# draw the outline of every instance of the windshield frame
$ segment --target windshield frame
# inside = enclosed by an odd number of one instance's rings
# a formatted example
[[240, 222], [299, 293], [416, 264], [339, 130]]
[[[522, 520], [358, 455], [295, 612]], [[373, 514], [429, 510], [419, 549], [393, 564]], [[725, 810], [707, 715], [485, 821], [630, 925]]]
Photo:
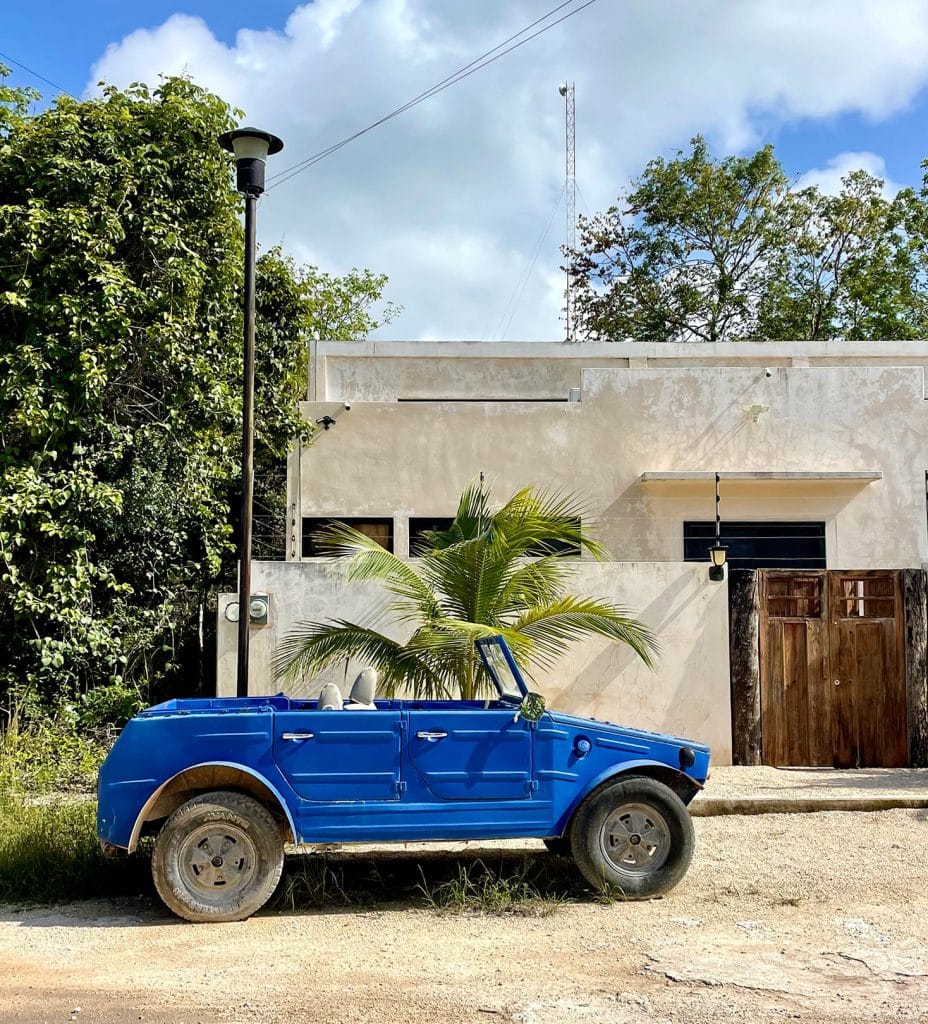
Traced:
[[509, 648], [502, 636], [495, 636], [477, 640], [476, 645], [484, 665], [502, 700], [519, 705], [528, 692], [527, 687]]

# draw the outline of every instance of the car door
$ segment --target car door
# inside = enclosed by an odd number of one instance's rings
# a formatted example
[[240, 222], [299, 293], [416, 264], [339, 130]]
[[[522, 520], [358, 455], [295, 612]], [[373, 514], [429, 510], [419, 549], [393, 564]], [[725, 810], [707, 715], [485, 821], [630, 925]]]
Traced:
[[523, 718], [515, 719], [514, 708], [492, 708], [472, 707], [451, 708], [445, 707], [413, 709], [409, 711], [408, 755], [411, 768], [428, 795], [441, 801], [530, 800], [534, 789], [532, 758], [533, 730]]
[[382, 801], [399, 800], [401, 791], [401, 711], [376, 709], [353, 712], [305, 710], [276, 713], [273, 747], [275, 761], [295, 792], [305, 800], [329, 802], [336, 801]]

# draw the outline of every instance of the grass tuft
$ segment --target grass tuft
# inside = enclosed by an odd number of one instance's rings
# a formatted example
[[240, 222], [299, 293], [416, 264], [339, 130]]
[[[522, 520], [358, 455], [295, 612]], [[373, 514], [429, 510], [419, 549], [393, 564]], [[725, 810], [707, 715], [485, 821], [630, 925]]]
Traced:
[[454, 877], [438, 884], [430, 885], [424, 874], [420, 888], [427, 906], [436, 911], [504, 916], [548, 917], [569, 901], [565, 893], [541, 890], [535, 880], [537, 873], [532, 862], [525, 860], [507, 868], [492, 870], [479, 860], [470, 864], [460, 863]]

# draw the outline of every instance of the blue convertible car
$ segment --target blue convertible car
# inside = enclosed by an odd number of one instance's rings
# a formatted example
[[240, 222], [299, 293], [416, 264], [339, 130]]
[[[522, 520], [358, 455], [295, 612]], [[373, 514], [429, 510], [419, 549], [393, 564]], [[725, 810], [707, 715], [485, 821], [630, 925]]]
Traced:
[[592, 885], [612, 885], [630, 898], [645, 898], [668, 891], [685, 873], [693, 852], [693, 828], [686, 806], [708, 776], [709, 749], [695, 742], [545, 710], [541, 696], [529, 693], [505, 642], [499, 637], [477, 642], [498, 697], [485, 701], [375, 700], [376, 672], [364, 670], [345, 701], [335, 686], [325, 686], [318, 700], [294, 700], [284, 696], [173, 700], [140, 713], [128, 723], [99, 772], [98, 834], [107, 850], [134, 850], [143, 834], [158, 833], [151, 858], [155, 887], [170, 910], [191, 921], [229, 921], [248, 918], [270, 898], [281, 876], [285, 843], [306, 844], [540, 837], [556, 853], [569, 853]]

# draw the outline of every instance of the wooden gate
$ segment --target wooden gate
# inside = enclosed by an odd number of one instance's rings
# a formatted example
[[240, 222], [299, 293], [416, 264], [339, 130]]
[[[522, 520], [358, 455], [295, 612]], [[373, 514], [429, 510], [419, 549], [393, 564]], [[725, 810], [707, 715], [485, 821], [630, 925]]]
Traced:
[[791, 571], [761, 570], [758, 574], [761, 710], [763, 761], [768, 764], [849, 767], [902, 767], [908, 764], [902, 582], [900, 571]]

